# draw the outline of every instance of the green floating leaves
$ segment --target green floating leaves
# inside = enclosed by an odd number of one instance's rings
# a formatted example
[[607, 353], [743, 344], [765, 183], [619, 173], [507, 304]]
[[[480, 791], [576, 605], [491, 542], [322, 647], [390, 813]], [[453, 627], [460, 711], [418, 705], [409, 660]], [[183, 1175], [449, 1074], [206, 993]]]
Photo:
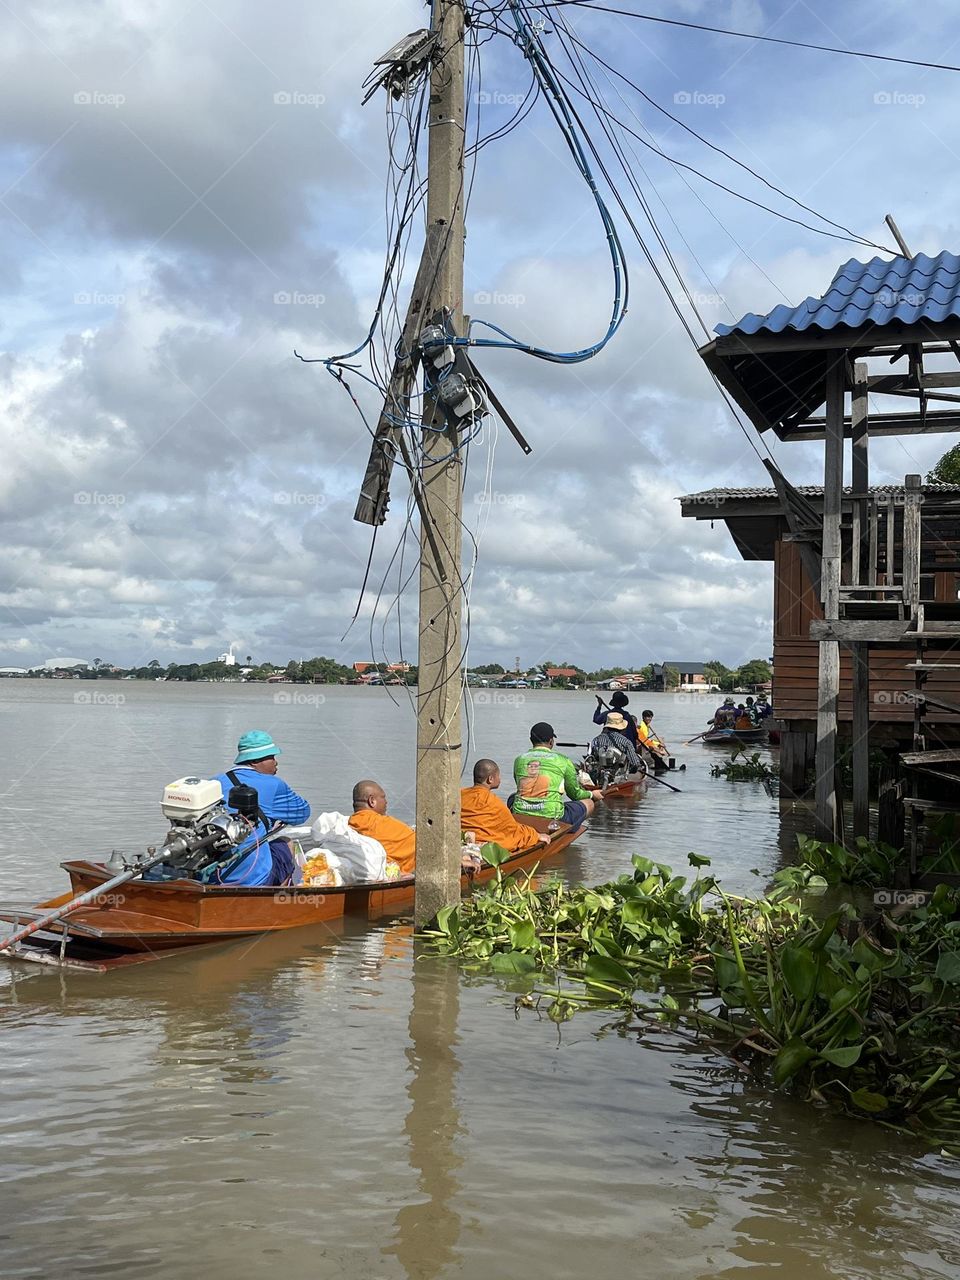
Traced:
[[736, 752], [729, 761], [712, 765], [710, 771], [711, 776], [724, 778], [731, 781], [756, 781], [763, 782], [775, 780], [779, 775], [777, 770], [761, 759], [760, 753], [756, 752], [747, 758], [745, 753]]
[[599, 955], [590, 955], [584, 967], [584, 977], [588, 984], [595, 985], [609, 985], [633, 990], [637, 985], [635, 976], [624, 966], [614, 959]]
[[559, 1024], [567, 1021], [571, 1019], [576, 1011], [576, 1004], [558, 997], [551, 1002], [547, 1008], [547, 1015], [550, 1020]]
[[802, 1002], [808, 1000], [814, 993], [817, 987], [818, 967], [817, 959], [810, 948], [798, 946], [785, 946], [780, 953], [780, 965], [783, 976], [789, 990], [796, 1000]]
[[852, 958], [870, 973], [875, 973], [883, 969], [887, 961], [887, 957], [868, 942], [866, 938], [861, 937], [857, 940], [852, 949]]
[[517, 951], [494, 953], [490, 958], [491, 969], [496, 973], [522, 975], [534, 973], [537, 968], [536, 960], [531, 956]]
[[799, 1037], [794, 1037], [784, 1045], [776, 1056], [773, 1063], [773, 1077], [776, 1084], [781, 1085], [791, 1080], [811, 1059], [817, 1056], [815, 1051]]
[[852, 1103], [861, 1110], [870, 1113], [879, 1113], [887, 1110], [890, 1105], [889, 1099], [884, 1095], [869, 1090], [865, 1088], [860, 1088], [851, 1093], [850, 1098]]
[[538, 945], [538, 939], [534, 924], [530, 920], [509, 926], [508, 931], [511, 945], [516, 952], [527, 952], [534, 951]]
[[852, 851], [837, 843], [824, 842], [801, 835], [798, 839], [798, 856], [800, 865], [810, 871], [823, 877], [830, 885], [845, 884], [864, 884], [880, 886], [890, 883], [899, 854], [888, 845], [874, 843], [859, 836]]
[[436, 925], [439, 932], [445, 935], [457, 935], [459, 923], [459, 908], [455, 906], [445, 906], [439, 910], [436, 920]]
[[893, 916], [870, 909], [862, 920], [853, 901], [824, 911], [809, 895], [842, 880], [888, 886], [891, 851], [860, 840], [852, 848], [806, 840], [800, 847], [804, 864], [779, 870], [767, 898], [751, 899], [727, 895], [712, 876], [699, 874], [710, 860], [694, 853], [687, 859], [697, 873], [690, 883], [667, 866], [637, 854], [629, 873], [596, 888], [572, 888], [556, 880], [536, 887], [528, 878], [501, 877], [498, 866], [508, 854], [493, 844], [483, 851], [499, 871], [492, 886], [439, 913], [430, 940], [436, 950], [462, 959], [466, 971], [524, 980], [524, 1008], [537, 1008], [558, 1026], [580, 1010], [618, 1009], [618, 1025], [696, 1031], [702, 1046], [726, 1053], [767, 1080], [804, 1098], [923, 1136], [939, 1146], [957, 1145], [960, 1128], [960, 1046], [956, 1022], [960, 976], [960, 891], [943, 887], [910, 912]]
[[855, 986], [842, 986], [830, 997], [829, 1008], [831, 1013], [836, 1013], [847, 1009], [857, 1002], [862, 992], [863, 988]]
[[840, 1068], [849, 1068], [856, 1064], [859, 1059], [864, 1047], [862, 1044], [820, 1050], [820, 1057], [831, 1064]]
[[480, 855], [486, 863], [492, 866], [498, 867], [508, 860], [513, 855], [505, 848], [494, 842], [487, 842], [480, 847]]

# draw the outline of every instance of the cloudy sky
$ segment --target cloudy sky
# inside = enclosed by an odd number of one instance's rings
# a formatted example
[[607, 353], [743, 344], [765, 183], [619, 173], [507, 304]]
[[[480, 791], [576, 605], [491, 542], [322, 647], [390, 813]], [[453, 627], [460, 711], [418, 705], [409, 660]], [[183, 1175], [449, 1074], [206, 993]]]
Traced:
[[[205, 0], [105, 0], [95, 5], [12, 0], [1, 25], [0, 320], [3, 463], [0, 479], [0, 664], [30, 665], [59, 654], [128, 663], [209, 660], [227, 645], [275, 662], [322, 653], [347, 660], [399, 652], [394, 598], [406, 495], [399, 477], [359, 618], [344, 642], [362, 582], [371, 532], [351, 519], [369, 440], [354, 407], [321, 366], [298, 363], [292, 349], [317, 357], [350, 350], [364, 336], [383, 271], [387, 166], [385, 95], [361, 107], [361, 84], [379, 53], [428, 19], [420, 0], [351, 0], [350, 4]], [[631, 310], [616, 339], [591, 363], [560, 368], [511, 352], [484, 353], [479, 361], [535, 448], [528, 459], [492, 425], [472, 449], [465, 502], [468, 525], [482, 532], [471, 605], [471, 660], [635, 665], [664, 658], [737, 660], [770, 653], [771, 566], [741, 562], [723, 527], [680, 520], [676, 496], [716, 485], [765, 483], [759, 460], [727, 413], [621, 217], [631, 268]], [[693, 128], [811, 206], [874, 241], [887, 242], [882, 214], [892, 210], [916, 251], [959, 250], [957, 76], [723, 37], [577, 10], [568, 19], [582, 40]], [[595, 210], [541, 103], [516, 131], [480, 153], [468, 218], [466, 309], [538, 344], [575, 351], [603, 333], [611, 302], [609, 261]], [[728, 196], [635, 143], [631, 163], [710, 325], [822, 291], [839, 263], [870, 251], [807, 231]], [[960, 29], [946, 0], [905, 10], [892, 0], [798, 3], [750, 0], [625, 3], [620, 6], [754, 32], [945, 62], [960, 62]], [[796, 210], [683, 131], [631, 90], [597, 72], [607, 106], [674, 157], [787, 212]], [[530, 75], [517, 49], [502, 35], [482, 46], [482, 83], [470, 91], [484, 132], [507, 120]], [[875, 481], [927, 469], [950, 441], [941, 437], [876, 445]], [[817, 479], [818, 450], [794, 445], [774, 450], [792, 480]], [[370, 617], [383, 575], [387, 582], [372, 639]], [[355, 385], [368, 414], [378, 406]]]

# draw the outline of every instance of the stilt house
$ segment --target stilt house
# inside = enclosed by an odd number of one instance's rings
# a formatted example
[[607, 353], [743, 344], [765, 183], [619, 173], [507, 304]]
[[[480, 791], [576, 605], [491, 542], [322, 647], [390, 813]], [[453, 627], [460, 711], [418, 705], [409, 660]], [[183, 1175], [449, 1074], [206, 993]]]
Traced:
[[[816, 488], [794, 487], [771, 461], [766, 464], [774, 486], [769, 490], [717, 490], [682, 498], [684, 516], [724, 520], [744, 558], [773, 560], [775, 569], [774, 708], [783, 725], [783, 759], [787, 775], [802, 769], [814, 747], [818, 825], [823, 836], [838, 837], [842, 812], [837, 782], [838, 736], [847, 725], [853, 760], [854, 829], [866, 834], [868, 823], [868, 762], [871, 740], [894, 740], [901, 749], [903, 803], [910, 818], [923, 821], [922, 773], [960, 773], [960, 488], [924, 485], [919, 475], [906, 475], [903, 486], [870, 488], [869, 445], [871, 437], [960, 432], [960, 257], [946, 253], [846, 262], [822, 297], [722, 326], [700, 354], [718, 382], [761, 434], [773, 432], [780, 441], [824, 440], [824, 485]], [[849, 448], [851, 485], [844, 488], [844, 459]]]

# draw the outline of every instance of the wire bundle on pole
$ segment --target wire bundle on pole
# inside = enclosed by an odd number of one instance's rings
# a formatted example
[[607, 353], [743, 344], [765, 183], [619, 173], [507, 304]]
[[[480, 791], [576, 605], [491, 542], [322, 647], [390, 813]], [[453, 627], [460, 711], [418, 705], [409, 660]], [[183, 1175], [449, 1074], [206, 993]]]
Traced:
[[[467, 10], [466, 172], [460, 195], [468, 209], [480, 153], [514, 133], [539, 107], [545, 106], [598, 212], [610, 263], [612, 294], [606, 329], [593, 343], [566, 352], [518, 338], [483, 316], [472, 316], [469, 332], [449, 336], [456, 350], [506, 348], [555, 364], [578, 364], [597, 356], [618, 332], [627, 313], [630, 290], [628, 259], [612, 207], [632, 234], [649, 269], [694, 348], [699, 342], [689, 315], [707, 338], [709, 330], [667, 232], [654, 211], [651, 194], [659, 201], [684, 248], [708, 281], [710, 277], [637, 153], [638, 145], [676, 174], [744, 256], [750, 256], [694, 183], [701, 183], [807, 232], [882, 250], [886, 249], [820, 212], [669, 112], [639, 83], [603, 58], [567, 20], [567, 14], [617, 13], [628, 18], [811, 49], [907, 63], [912, 60], [760, 36], [649, 15], [584, 0], [474, 0]], [[318, 360], [347, 392], [376, 446], [407, 473], [411, 487], [399, 534], [373, 599], [370, 626], [370, 650], [387, 654], [387, 626], [393, 619], [400, 634], [401, 598], [415, 571], [408, 566], [407, 542], [416, 518], [416, 493], [430, 467], [457, 458], [466, 481], [471, 446], [488, 438], [486, 487], [491, 486], [496, 424], [488, 431], [480, 414], [465, 419], [448, 454], [426, 458], [422, 446], [426, 398], [435, 399], [450, 371], [433, 371], [421, 360], [421, 372], [399, 403], [390, 395], [394, 369], [415, 354], [404, 349], [404, 268], [425, 211], [426, 186], [420, 162], [429, 116], [430, 66], [426, 64], [406, 84], [393, 79], [385, 100], [388, 159], [385, 212], [387, 235], [383, 277], [366, 335], [350, 352]], [[483, 47], [496, 38], [507, 38], [525, 58], [530, 79], [512, 114], [487, 133], [482, 132]], [[711, 160], [732, 164], [737, 177], [725, 180], [665, 151], [639, 114], [648, 107], [684, 130], [685, 136], [710, 151]], [[465, 602], [465, 634], [469, 643], [469, 598], [485, 514], [482, 504], [476, 534], [460, 523], [472, 548], [471, 565], [458, 584]], [[369, 420], [360, 398], [371, 397], [399, 441], [382, 439]], [[731, 413], [759, 457], [757, 440], [726, 393], [718, 387]], [[734, 184], [745, 178], [764, 187], [763, 200]], [[603, 78], [619, 100], [621, 111], [606, 100], [597, 82]], [[355, 616], [359, 616], [373, 562], [373, 546]], [[384, 598], [389, 598], [379, 638], [374, 630]], [[563, 56], [565, 70], [555, 65], [551, 49]], [[956, 71], [939, 63], [911, 63]], [[637, 109], [623, 96], [636, 93]], [[645, 220], [653, 240], [640, 228]]]

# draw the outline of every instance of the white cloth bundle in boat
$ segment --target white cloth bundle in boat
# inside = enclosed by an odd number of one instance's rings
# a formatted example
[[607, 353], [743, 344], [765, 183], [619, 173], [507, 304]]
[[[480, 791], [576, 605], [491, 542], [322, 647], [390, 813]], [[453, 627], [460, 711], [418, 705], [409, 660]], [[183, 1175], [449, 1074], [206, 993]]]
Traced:
[[347, 815], [336, 812], [320, 813], [311, 825], [283, 828], [275, 838], [288, 839], [297, 842], [305, 855], [309, 856], [317, 852], [324, 852], [331, 870], [337, 873], [340, 883], [348, 884], [386, 880], [387, 860], [385, 849], [379, 841], [355, 831], [349, 824]]

